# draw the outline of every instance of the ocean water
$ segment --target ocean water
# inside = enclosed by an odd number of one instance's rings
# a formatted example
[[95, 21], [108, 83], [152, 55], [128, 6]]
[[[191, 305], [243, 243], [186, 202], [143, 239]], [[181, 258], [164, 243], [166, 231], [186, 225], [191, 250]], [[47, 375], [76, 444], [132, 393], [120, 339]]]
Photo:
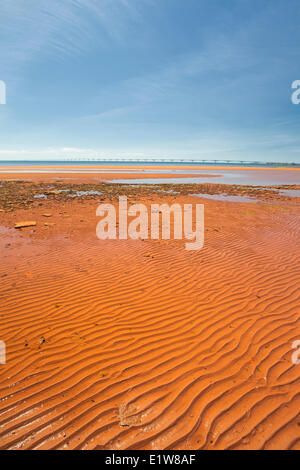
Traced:
[[[13, 172], [22, 174], [35, 173], [49, 173], [70, 174], [70, 178], [75, 174], [90, 174], [95, 175], [93, 179], [101, 181], [101, 174], [108, 173], [118, 174], [119, 177], [134, 173], [141, 177], [133, 179], [112, 179], [110, 182], [124, 184], [200, 184], [206, 183], [218, 184], [267, 186], [278, 185], [291, 185], [300, 184], [300, 165], [294, 167], [288, 166], [289, 171], [281, 171], [277, 168], [283, 168], [281, 164], [277, 166], [273, 164], [262, 163], [258, 166], [262, 168], [268, 168], [269, 171], [262, 171], [257, 168], [257, 163], [253, 162], [248, 170], [243, 168], [249, 166], [248, 162], [241, 163], [239, 162], [235, 163], [213, 162], [209, 164], [206, 162], [174, 162], [169, 161], [159, 162], [126, 161], [122, 162], [96, 161], [87, 161], [83, 162], [77, 161], [2, 161], [0, 164], [0, 174], [10, 173], [13, 166], [14, 168]], [[201, 164], [209, 166], [208, 168], [183, 169], [186, 164], [195, 166]], [[175, 169], [163, 168], [167, 165], [175, 165], [179, 167]], [[109, 165], [113, 167], [112, 169], [102, 169], [100, 165]], [[160, 168], [154, 170], [146, 167], [154, 164]], [[150, 179], [145, 176], [150, 173], [159, 175]], [[120, 166], [129, 165], [131, 168], [122, 169]], [[81, 165], [80, 169], [70, 167], [75, 165]], [[163, 174], [171, 175], [166, 178], [162, 178]], [[190, 175], [181, 179], [179, 175]], [[143, 164], [145, 168], [135, 168]], [[215, 168], [222, 165], [223, 169]], [[96, 165], [96, 169], [91, 167]]]
[[[279, 171], [270, 169], [269, 171], [234, 169], [234, 171], [229, 169], [215, 170], [200, 170], [196, 171], [202, 176], [185, 177], [159, 178], [148, 178], [122, 179], [112, 180], [113, 183], [126, 184], [208, 184], [248, 185], [253, 186], [296, 185], [300, 184], [300, 171]], [[183, 169], [181, 173], [186, 173]]]

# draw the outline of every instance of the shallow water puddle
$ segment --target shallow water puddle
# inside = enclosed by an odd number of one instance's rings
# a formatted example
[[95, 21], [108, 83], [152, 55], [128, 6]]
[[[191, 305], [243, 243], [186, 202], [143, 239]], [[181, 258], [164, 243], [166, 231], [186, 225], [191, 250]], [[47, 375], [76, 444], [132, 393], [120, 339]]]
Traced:
[[262, 202], [258, 200], [247, 196], [239, 196], [223, 194], [209, 194], [201, 193], [199, 194], [190, 194], [190, 196], [194, 196], [206, 198], [221, 201], [233, 202], [242, 203], [253, 203]]
[[74, 194], [70, 194], [67, 196], [72, 197], [79, 197], [87, 195], [102, 195], [102, 193], [96, 190], [89, 190], [85, 191], [76, 191], [76, 193]]
[[300, 197], [300, 190], [280, 190], [279, 193], [281, 195], [293, 197]]

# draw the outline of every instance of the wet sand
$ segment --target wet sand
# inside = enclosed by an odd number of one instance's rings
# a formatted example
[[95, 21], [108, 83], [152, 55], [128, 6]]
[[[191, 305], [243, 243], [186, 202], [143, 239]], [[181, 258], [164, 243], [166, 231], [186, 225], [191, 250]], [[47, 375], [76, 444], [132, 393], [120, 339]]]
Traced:
[[68, 180], [73, 182], [110, 181], [123, 184], [127, 182], [135, 184], [142, 184], [148, 182], [151, 184], [159, 184], [164, 180], [175, 183], [181, 179], [188, 183], [196, 183], [203, 184], [211, 181], [217, 184], [270, 186], [273, 185], [291, 185], [300, 184], [300, 168], [296, 168], [234, 167], [181, 166], [145, 166], [134, 165], [134, 167], [123, 165], [116, 166], [100, 165], [61, 165], [49, 166], [8, 167], [0, 167], [0, 181], [11, 180], [48, 181]]
[[[5, 181], [11, 179], [17, 181], [47, 181], [51, 182], [59, 180], [64, 181], [84, 182], [88, 183], [92, 181], [112, 181], [120, 178], [120, 174], [112, 173], [95, 173], [82, 172], [74, 173], [71, 170], [67, 173], [22, 173], [0, 173], [0, 180]], [[126, 174], [122, 174], [122, 178], [126, 179], [130, 184], [130, 180], [141, 177], [140, 173], [134, 173]], [[143, 179], [148, 179], [155, 178], [159, 175], [156, 173], [148, 173], [142, 175]], [[165, 179], [166, 181], [174, 176], [173, 174], [160, 174], [159, 178]], [[192, 175], [200, 178], [205, 176], [205, 178], [216, 178], [218, 175]], [[176, 178], [181, 179], [192, 176], [189, 174], [181, 174], [176, 176]]]
[[[300, 449], [300, 366], [292, 363], [292, 342], [300, 339], [300, 204], [292, 197], [251, 204], [210, 200], [184, 194], [157, 194], [137, 189], [128, 194], [129, 202], [205, 203], [205, 245], [201, 251], [189, 252], [184, 249], [184, 240], [97, 240], [95, 231], [98, 220], [95, 214], [100, 198], [109, 203], [110, 196], [58, 200], [55, 194], [44, 200], [33, 200], [27, 208], [13, 204], [0, 210], [1, 289], [0, 318], [1, 339], [7, 343], [7, 365], [0, 365], [0, 449]], [[22, 220], [35, 220], [36, 226], [16, 230], [13, 225]]]

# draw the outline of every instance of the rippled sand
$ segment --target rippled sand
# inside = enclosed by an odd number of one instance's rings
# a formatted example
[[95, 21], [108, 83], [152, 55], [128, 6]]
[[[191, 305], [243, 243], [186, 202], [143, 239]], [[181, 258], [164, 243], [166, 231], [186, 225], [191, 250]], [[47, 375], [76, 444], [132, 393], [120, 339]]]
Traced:
[[[291, 363], [292, 342], [300, 338], [300, 208], [296, 203], [244, 204], [205, 200], [205, 248], [195, 253], [184, 250], [184, 241], [99, 241], [95, 235], [97, 201], [80, 202], [76, 199], [62, 204], [48, 202], [29, 211], [37, 226], [18, 231], [13, 228], [15, 221], [28, 218], [28, 210], [0, 214], [1, 280], [0, 324], [1, 338], [7, 345], [7, 365], [0, 365], [0, 449], [300, 449], [300, 367]], [[200, 202], [198, 198], [179, 196], [175, 202]], [[52, 217], [44, 218], [43, 212], [50, 212]]]

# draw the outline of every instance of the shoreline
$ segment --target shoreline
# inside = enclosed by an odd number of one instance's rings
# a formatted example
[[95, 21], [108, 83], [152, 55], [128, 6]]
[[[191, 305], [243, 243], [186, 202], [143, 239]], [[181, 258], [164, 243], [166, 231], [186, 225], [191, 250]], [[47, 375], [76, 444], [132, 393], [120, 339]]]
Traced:
[[[251, 168], [247, 169], [243, 168], [235, 168], [234, 170], [225, 168], [191, 168], [199, 173], [184, 173], [184, 170], [190, 170], [190, 168], [168, 167], [163, 170], [179, 170], [183, 173], [162, 173], [154, 171], [163, 169], [158, 167], [149, 168], [143, 167], [132, 168], [124, 166], [120, 167], [120, 172], [111, 172], [106, 173], [110, 168], [105, 166], [101, 167], [90, 168], [85, 171], [81, 171], [80, 167], [71, 167], [65, 168], [60, 172], [58, 167], [54, 169], [50, 167], [43, 169], [38, 169], [36, 173], [32, 172], [28, 169], [17, 169], [14, 171], [0, 171], [0, 183], [9, 180], [20, 181], [43, 182], [66, 182], [87, 183], [102, 182], [127, 181], [135, 180], [142, 184], [148, 180], [159, 183], [157, 180], [169, 181], [180, 180], [184, 180], [187, 182], [192, 179], [194, 184], [207, 184], [211, 182], [215, 184], [240, 185], [265, 186], [294, 185], [299, 184], [298, 170], [292, 169]], [[201, 169], [203, 172], [209, 170], [209, 173], [201, 173]], [[129, 172], [123, 174], [121, 170]], [[140, 170], [136, 172], [133, 170]]]

